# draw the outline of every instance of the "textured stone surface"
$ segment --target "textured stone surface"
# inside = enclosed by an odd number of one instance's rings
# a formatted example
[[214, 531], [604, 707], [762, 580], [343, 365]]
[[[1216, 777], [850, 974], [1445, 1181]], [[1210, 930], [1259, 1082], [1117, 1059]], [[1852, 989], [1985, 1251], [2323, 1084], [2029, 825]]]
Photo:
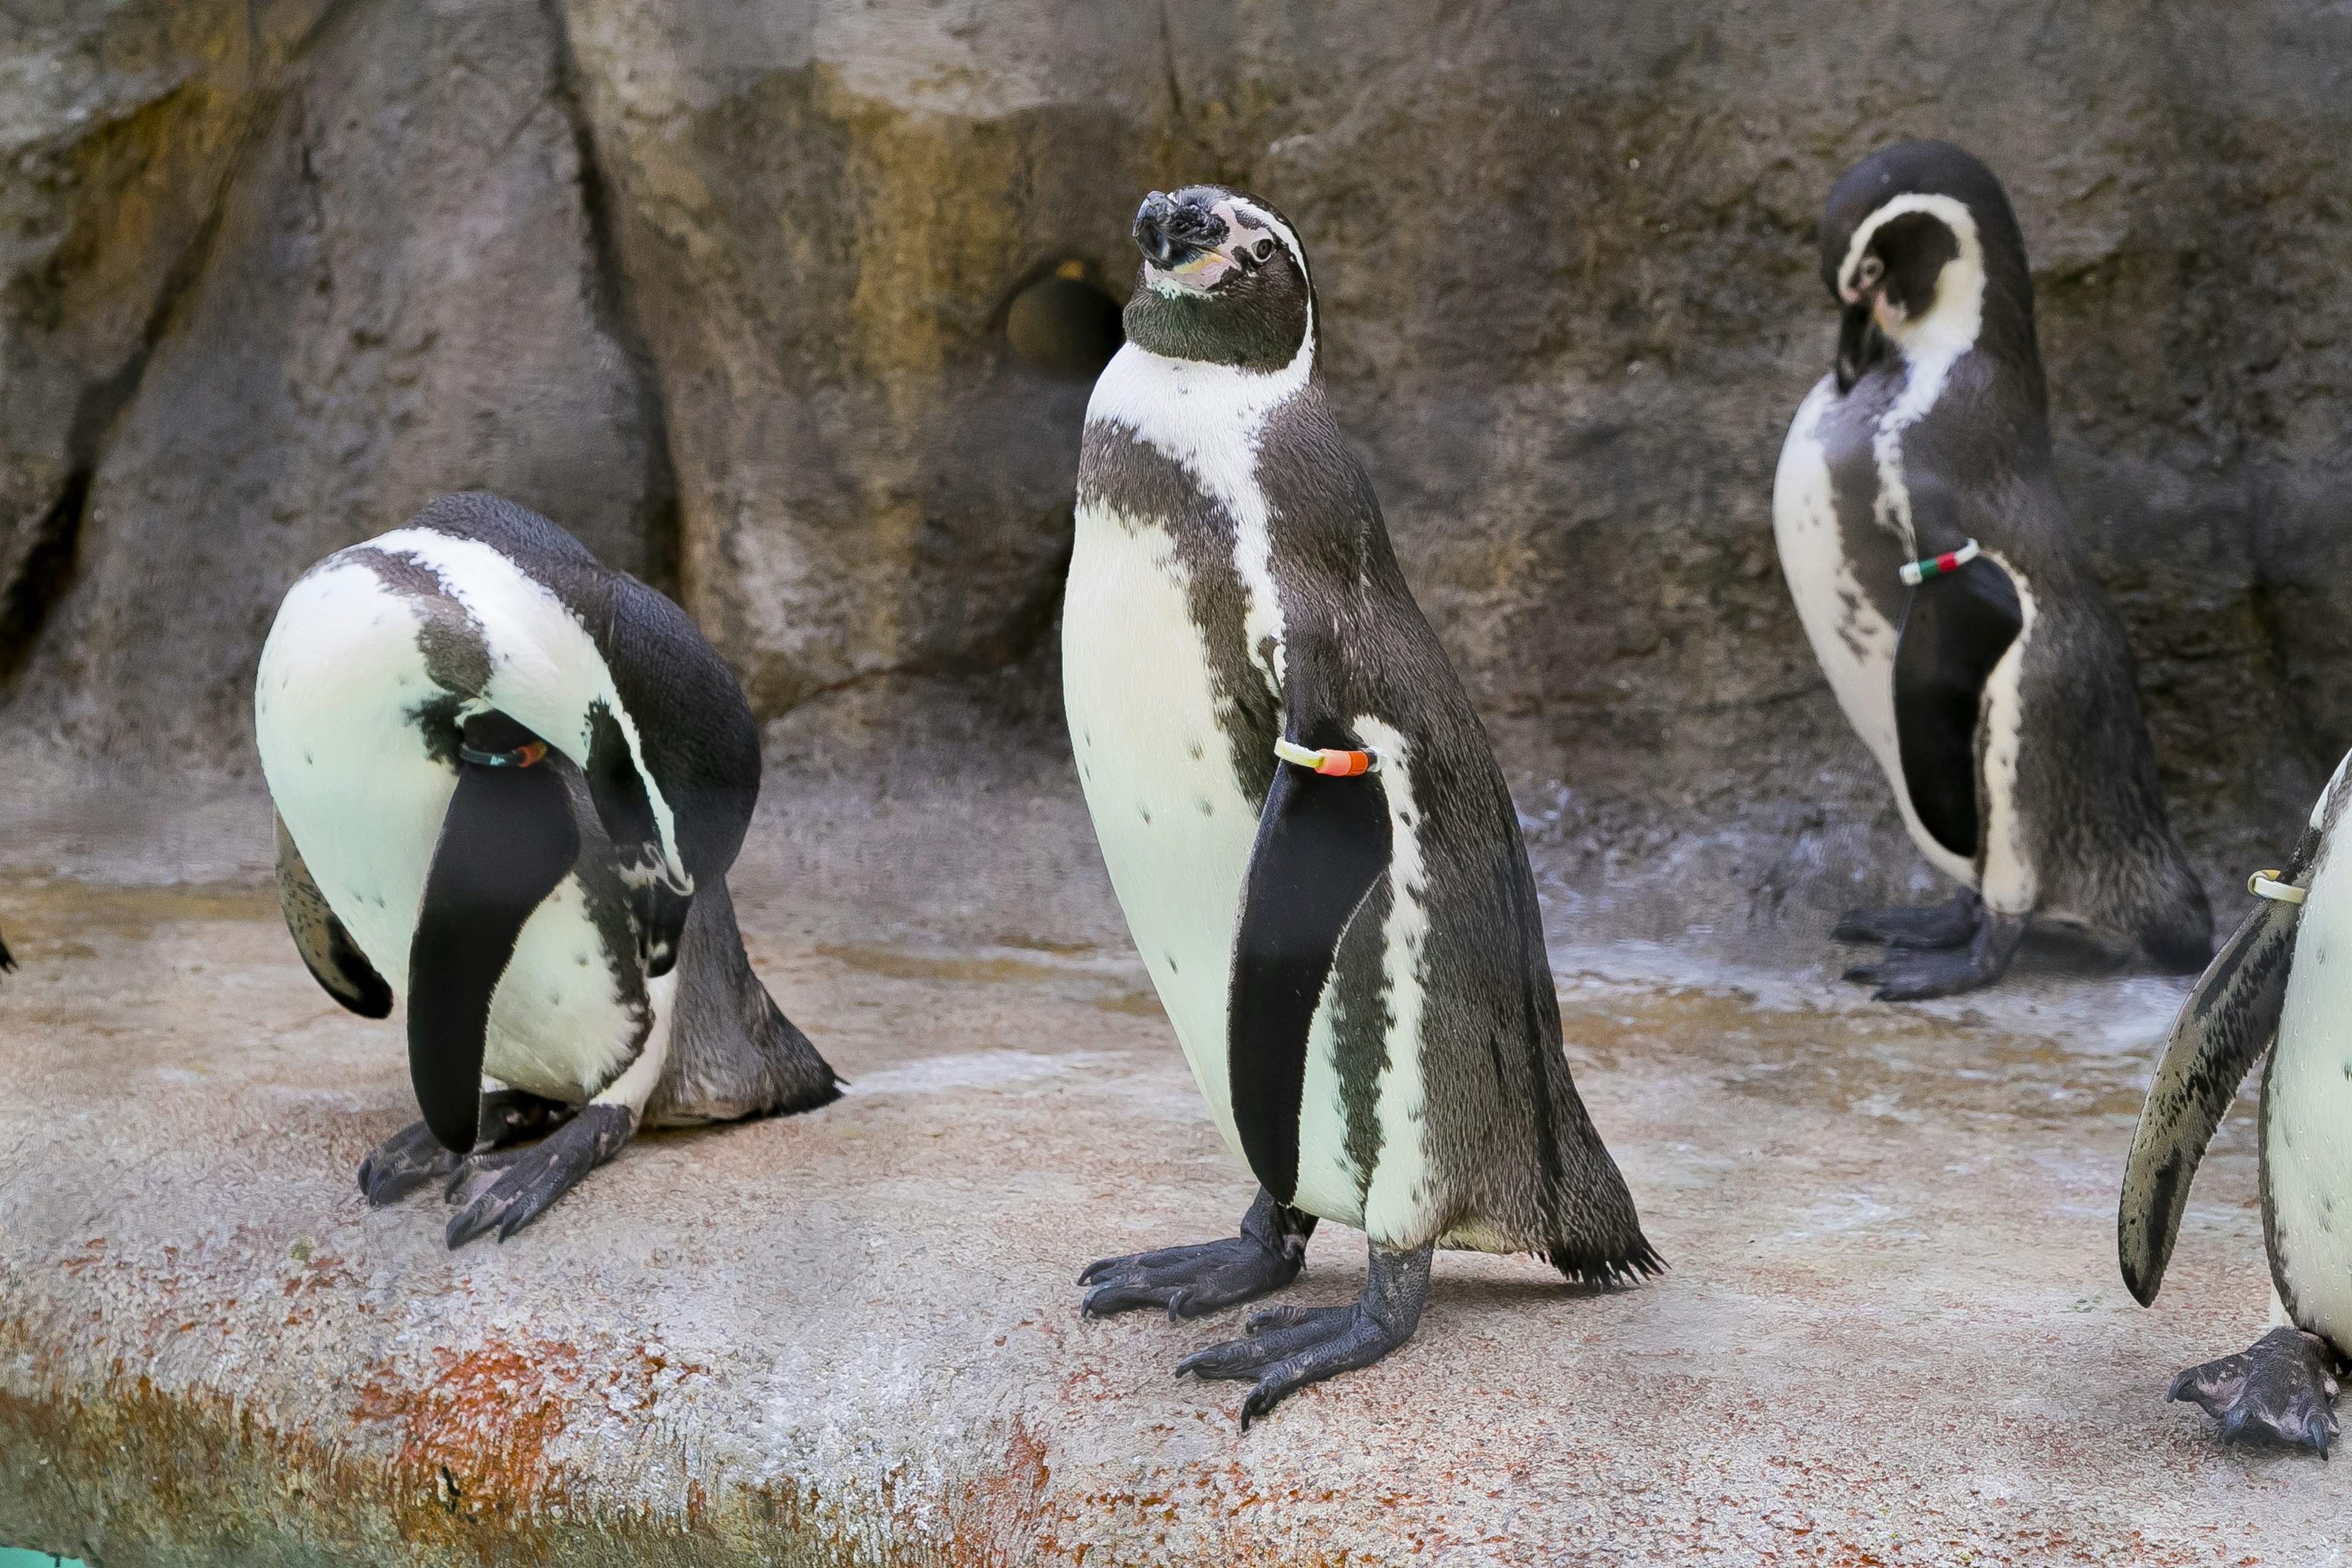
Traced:
[[201, 271], [178, 297], [103, 447], [79, 524], [71, 578], [17, 679], [9, 714], [17, 728], [84, 757], [240, 770], [250, 767], [249, 685], [259, 646], [285, 585], [317, 557], [390, 526], [445, 489], [491, 487], [560, 516], [606, 559], [640, 571], [656, 568], [647, 406], [622, 343], [598, 320], [596, 265], [551, 21], [531, 6], [361, 3], [320, 26], [276, 82], [206, 239]]
[[[1811, 225], [1835, 172], [1893, 136], [1940, 133], [1976, 148], [2007, 178], [2034, 255], [2063, 477], [2137, 647], [2166, 785], [2217, 888], [2273, 845], [2352, 732], [2352, 649], [2341, 635], [2351, 286], [2335, 263], [2352, 236], [2336, 155], [2352, 132], [2352, 16], [2314, 0], [2180, 9], [2007, 3], [1932, 15], [1874, 7], [1507, 5], [1363, 16], [1317, 5], [803, 4], [592, 0], [494, 5], [234, 8], [74, 8], [8, 36], [17, 142], [100, 173], [13, 192], [30, 236], [20, 279], [58, 255], [57, 298], [122, 294], [104, 335], [11, 336], [125, 403], [75, 458], [38, 391], [12, 517], [38, 514], [77, 464], [99, 474], [58, 592], [16, 595], [47, 614], [0, 722], [86, 755], [243, 766], [235, 698], [276, 585], [318, 552], [457, 484], [501, 484], [679, 588], [771, 717], [845, 685], [916, 693], [893, 722], [940, 722], [930, 679], [1014, 668], [1044, 680], [1084, 384], [1024, 365], [1001, 330], [1019, 288], [1059, 265], [1125, 291], [1128, 218], [1140, 189], [1208, 174], [1255, 186], [1298, 219], [1317, 258], [1340, 418], [1372, 466], [1408, 572], [1478, 696], [1564, 886], [1630, 931], [1774, 920], [1827, 871], [1891, 881], [1916, 875], [1879, 784], [1824, 696], [1770, 558], [1769, 478], [1789, 412], [1829, 356], [1833, 321], [1812, 273]], [[194, 58], [268, 114], [196, 113], [190, 68], [86, 63]], [[64, 60], [106, 88], [125, 154], [79, 124]], [[183, 298], [154, 280], [195, 233], [226, 169], [228, 196]], [[1664, 863], [1688, 896], [1648, 891]]]
[[[2352, 126], [2344, 73], [2352, 18], [2316, 4], [2200, 9], [2152, 21], [2137, 7], [2000, 5], [1925, 17], [1864, 7], [1504, 5], [1361, 25], [1338, 10], [1033, 4], [974, 13], [914, 3], [746, 12], [727, 4], [576, 0], [568, 6], [628, 269], [644, 296], [681, 457], [689, 601], [751, 678], [765, 711], [864, 671], [985, 662], [1027, 637], [1063, 522], [1055, 500], [1075, 405], [1023, 383], [988, 335], [993, 309], [1040, 266], [1066, 256], [1119, 279], [1135, 192], [1208, 174], [1252, 185], [1300, 222], [1318, 262], [1341, 419], [1371, 461], [1409, 571], [1520, 764], [1563, 781], [1604, 831], [1612, 811], [1755, 818], [1780, 833], [1825, 760], [1850, 761], [1773, 569], [1766, 508], [1787, 415], [1828, 359], [1833, 320], [1815, 278], [1811, 230], [1827, 184], [1845, 163], [1898, 134], [1941, 133], [1973, 146], [2007, 176], [2033, 247], [2067, 482], [2140, 647], [2168, 781], [2208, 845], [2290, 811], [2352, 734], [2334, 633], [2352, 295], [2329, 259], [2351, 236], [2334, 158]], [[1767, 868], [1748, 867], [1745, 891], [1769, 900]], [[1003, 449], [1013, 427], [1050, 451]], [[1867, 812], [1867, 779], [1836, 804]]]
[[[1559, 950], [1570, 1054], [1671, 1271], [1637, 1290], [1579, 1297], [1531, 1260], [1443, 1256], [1420, 1334], [1382, 1365], [1302, 1393], [1244, 1436], [1234, 1426], [1239, 1387], [1173, 1381], [1177, 1356], [1234, 1331], [1240, 1318], [1079, 1320], [1075, 1272], [1093, 1255], [1220, 1232], [1251, 1192], [1222, 1151], [1125, 940], [1070, 790], [910, 791], [888, 780], [857, 788], [808, 782], [791, 810], [764, 813], [736, 882], [755, 963], [854, 1085], [843, 1102], [809, 1117], [640, 1141], [517, 1239], [447, 1254], [435, 1197], [368, 1212], [352, 1177], [368, 1146], [413, 1114], [397, 1027], [341, 1014], [299, 968], [265, 888], [265, 808], [247, 795], [147, 827], [92, 808], [1, 803], [7, 928], [26, 965], [0, 993], [0, 1536], [125, 1565], [520, 1563], [887, 1564], [2313, 1563], [2342, 1534], [2341, 1463], [2221, 1450], [2195, 1410], [2161, 1402], [2171, 1371], [2258, 1337], [2266, 1302], [2249, 1123], [2233, 1116], [2200, 1174], [2159, 1308], [2132, 1306], [2113, 1262], [2114, 1194], [2147, 1059], [2180, 986], [2024, 968], [2002, 993], [1911, 1010], [1855, 1004], [1811, 968], [1699, 968], [1637, 946]], [[1296, 1300], [1337, 1302], [1361, 1287], [1361, 1237], [1336, 1229], [1317, 1237]]]
[[150, 0], [56, 0], [12, 8], [0, 26], [0, 677], [22, 660], [42, 603], [69, 563], [71, 536], [106, 430], [136, 383], [161, 316], [201, 265], [204, 238], [246, 132], [276, 72], [324, 9], [318, 2], [252, 5], [236, 0], [162, 5]]

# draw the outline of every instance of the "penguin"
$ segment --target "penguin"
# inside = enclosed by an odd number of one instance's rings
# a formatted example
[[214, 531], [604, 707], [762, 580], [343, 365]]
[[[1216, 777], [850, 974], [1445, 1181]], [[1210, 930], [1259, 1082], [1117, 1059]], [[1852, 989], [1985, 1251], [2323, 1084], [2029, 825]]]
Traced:
[[1361, 1228], [1370, 1243], [1368, 1282], [1351, 1305], [1262, 1310], [1241, 1337], [1182, 1358], [1177, 1373], [1248, 1381], [1242, 1428], [1300, 1386], [1375, 1362], [1415, 1332], [1435, 1247], [1540, 1254], [1572, 1282], [1626, 1283], [1663, 1268], [1571, 1079], [1529, 865], [1510, 795], [1471, 703], [1399, 571], [1370, 479], [1335, 426], [1319, 371], [1318, 318], [1305, 251], [1292, 224], [1255, 196], [1205, 184], [1147, 197], [1132, 226], [1143, 258], [1123, 318], [1126, 341], [1094, 387], [1084, 428], [1062, 647], [1066, 714], [1085, 797], [1122, 911], [1223, 1143], [1260, 1184], [1236, 1237], [1096, 1261], [1080, 1275], [1087, 1317], [1151, 1307], [1183, 1319], [1265, 1296], [1292, 1282], [1318, 1219]]
[[2127, 1161], [2118, 1209], [2118, 1257], [2126, 1285], [2142, 1306], [2153, 1305], [2176, 1240], [2195, 1170], [2248, 1071], [2268, 1051], [2259, 1103], [2260, 1192], [2274, 1327], [2246, 1352], [2181, 1371], [2167, 1397], [2194, 1403], [2219, 1420], [2223, 1439], [2256, 1438], [2326, 1452], [2336, 1433], [2336, 1373], [2352, 1353], [2352, 994], [2341, 959], [2352, 943], [2352, 832], [2347, 832], [2348, 755], [2321, 795], [2284, 869], [2257, 872], [2248, 885], [2263, 900], [2200, 977], [2179, 1012], [2145, 1102]]
[[445, 1231], [452, 1249], [496, 1228], [501, 1241], [523, 1228], [644, 1126], [693, 1125], [806, 1110], [837, 1099], [840, 1081], [806, 1037], [785, 1017], [751, 969], [725, 881], [756, 804], [761, 763], [757, 725], [730, 670], [681, 609], [627, 574], [606, 568], [556, 523], [496, 496], [461, 493], [438, 500], [398, 529], [320, 560], [287, 593], [262, 651], [255, 693], [256, 740], [276, 812], [277, 878], [286, 923], [310, 973], [346, 1009], [379, 1020], [404, 1002], [411, 1076], [423, 1119], [374, 1149], [358, 1173], [368, 1203], [385, 1205], [439, 1176], [458, 1210]]
[[2212, 952], [2210, 910], [2167, 820], [2127, 646], [2056, 485], [2024, 243], [2000, 184], [1977, 158], [1948, 143], [1915, 140], [1882, 150], [1848, 171], [1833, 186], [1821, 228], [1821, 277], [1843, 310], [1835, 365], [1806, 395], [1789, 430], [1775, 475], [1773, 517], [1780, 562], [1807, 636], [1847, 718], [1885, 773], [1908, 836], [1929, 864], [1961, 886], [1943, 906], [1849, 910], [1833, 931], [1838, 940], [1886, 943], [1885, 961], [1848, 971], [1883, 1000], [1936, 997], [1984, 986], [2002, 976], [2032, 916], [2123, 940], [2170, 972], [2194, 973]]

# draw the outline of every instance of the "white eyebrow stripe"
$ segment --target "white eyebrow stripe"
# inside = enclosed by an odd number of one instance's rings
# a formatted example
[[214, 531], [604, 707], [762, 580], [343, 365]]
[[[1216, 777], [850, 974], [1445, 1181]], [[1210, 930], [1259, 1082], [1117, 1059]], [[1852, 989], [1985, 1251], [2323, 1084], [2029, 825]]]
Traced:
[[1952, 228], [1965, 249], [1977, 239], [1977, 226], [1972, 211], [1957, 198], [1941, 194], [1908, 193], [1894, 197], [1870, 214], [1856, 228], [1836, 276], [1841, 293], [1850, 287], [1864, 250], [1878, 230], [1894, 218], [1914, 213], [1924, 213], [1936, 217]]
[[1237, 195], [1229, 195], [1227, 199], [1236, 215], [1245, 215], [1254, 224], [1273, 233], [1287, 249], [1307, 290], [1307, 316], [1299, 349], [1284, 374], [1303, 373], [1313, 362], [1318, 327], [1313, 288], [1302, 244], [1286, 223], [1250, 201]]

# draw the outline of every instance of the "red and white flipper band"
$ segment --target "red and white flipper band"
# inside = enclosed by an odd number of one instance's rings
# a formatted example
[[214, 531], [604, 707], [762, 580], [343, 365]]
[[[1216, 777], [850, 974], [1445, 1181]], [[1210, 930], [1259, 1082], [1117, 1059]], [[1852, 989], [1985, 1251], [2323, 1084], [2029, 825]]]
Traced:
[[1328, 776], [1348, 777], [1378, 771], [1380, 764], [1377, 755], [1370, 752], [1336, 749], [1311, 749], [1297, 745], [1287, 741], [1277, 739], [1273, 749], [1278, 759]]
[[2299, 905], [2305, 901], [2307, 891], [2305, 888], [2277, 880], [2281, 873], [2275, 868], [2257, 871], [2249, 878], [2247, 886], [2250, 893], [2270, 900]]
[[1902, 563], [1897, 572], [1906, 585], [1917, 586], [1928, 579], [1951, 573], [1977, 558], [1980, 552], [1979, 542], [1971, 538], [1958, 551], [1945, 552], [1936, 557]]

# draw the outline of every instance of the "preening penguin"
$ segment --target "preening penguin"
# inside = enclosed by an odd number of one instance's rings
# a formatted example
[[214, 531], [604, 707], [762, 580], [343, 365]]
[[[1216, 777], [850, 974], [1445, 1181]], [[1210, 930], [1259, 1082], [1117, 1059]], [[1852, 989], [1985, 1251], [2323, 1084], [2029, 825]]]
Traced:
[[553, 522], [491, 495], [444, 497], [396, 531], [321, 560], [290, 588], [264, 647], [256, 690], [256, 736], [278, 816], [278, 878], [286, 920], [308, 968], [338, 1003], [372, 1019], [405, 1002], [411, 1075], [425, 1120], [381, 1144], [359, 1172], [369, 1202], [387, 1204], [438, 1174], [464, 1206], [446, 1227], [453, 1248], [495, 1227], [502, 1239], [528, 1224], [645, 1125], [693, 1124], [806, 1110], [838, 1097], [835, 1076], [751, 971], [725, 882], [756, 804], [761, 763], [755, 722], [730, 671], [685, 614], [657, 593], [599, 563]]
[[1530, 870], [1509, 794], [1471, 704], [1401, 575], [1368, 478], [1339, 436], [1319, 380], [1317, 308], [1302, 246], [1288, 222], [1249, 195], [1205, 184], [1146, 199], [1133, 229], [1145, 258], [1125, 317], [1127, 342], [1096, 384], [1085, 428], [1064, 629], [1065, 701], [1086, 797], [1123, 912], [1221, 1134], [1262, 1185], [1237, 1237], [1096, 1262], [1082, 1277], [1089, 1315], [1151, 1306], [1185, 1318], [1260, 1297], [1292, 1281], [1318, 1216], [1363, 1228], [1370, 1244], [1370, 1279], [1353, 1306], [1260, 1312], [1244, 1338], [1186, 1357], [1178, 1372], [1254, 1381], [1243, 1425], [1299, 1386], [1377, 1360], [1415, 1331], [1435, 1247], [1541, 1253], [1571, 1279], [1614, 1282], [1661, 1268], [1570, 1079]]
[[2335, 1369], [2352, 1356], [2352, 987], [2343, 958], [2352, 948], [2352, 836], [2346, 835], [2347, 758], [2322, 795], [2285, 868], [2260, 873], [2249, 885], [2264, 899], [2211, 963], [2181, 1009], [2146, 1102], [2126, 1166], [2118, 1215], [2118, 1256], [2127, 1286], [2142, 1305], [2152, 1305], [2175, 1243], [2194, 1171], [2249, 1068], [2269, 1049], [2260, 1103], [2260, 1188], [2276, 1328], [2246, 1352], [2185, 1370], [2173, 1382], [2168, 1397], [2193, 1401], [2220, 1420], [2224, 1439], [2254, 1436], [2315, 1448], [2324, 1458], [2336, 1431]]
[[1989, 170], [1958, 147], [1915, 141], [1884, 150], [1852, 169], [1833, 187], [1822, 226], [1822, 278], [1843, 309], [1836, 366], [1811, 390], [1790, 429], [1776, 476], [1773, 518], [1780, 562], [1807, 635], [1844, 711], [1892, 784], [1903, 822], [1924, 858], [1963, 888], [1943, 907], [1850, 911], [1835, 932], [1843, 940], [1886, 942], [1886, 960], [1849, 972], [1885, 999], [1948, 995], [1999, 979], [2032, 915], [2135, 941], [2160, 965], [2194, 970], [2211, 954], [2210, 910], [2167, 822], [2126, 639], [2099, 587], [2055, 482], [2025, 247], [2003, 191]]

